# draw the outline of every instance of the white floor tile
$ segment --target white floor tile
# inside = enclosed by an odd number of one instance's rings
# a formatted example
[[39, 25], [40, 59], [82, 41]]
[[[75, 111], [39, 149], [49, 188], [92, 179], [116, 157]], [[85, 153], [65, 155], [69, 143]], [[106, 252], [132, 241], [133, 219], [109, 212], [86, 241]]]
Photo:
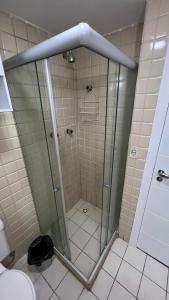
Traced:
[[73, 206], [77, 209], [80, 209], [81, 206], [87, 202], [82, 199], [81, 199]]
[[81, 251], [79, 248], [70, 241], [70, 247], [71, 257], [71, 261], [74, 262], [77, 258], [79, 255]]
[[133, 247], [128, 246], [127, 250], [124, 256], [124, 260], [126, 261], [137, 269], [141, 272], [143, 271], [144, 266], [146, 258], [146, 254], [138, 249]]
[[56, 293], [55, 295], [54, 293], [50, 299], [51, 300], [61, 300], [57, 297]]
[[141, 282], [140, 291], [139, 289], [138, 299], [141, 300], [165, 300], [165, 298], [166, 292], [164, 290], [154, 283], [149, 279], [144, 276], [143, 277]]
[[87, 277], [89, 277], [95, 265], [95, 262], [86, 255], [86, 254], [82, 252], [79, 256], [75, 262], [76, 267]]
[[75, 244], [76, 245], [81, 249], [83, 249], [85, 245], [86, 245], [89, 240], [91, 236], [86, 232], [82, 229], [80, 228], [72, 237], [71, 239]]
[[119, 238], [117, 238], [114, 242], [111, 248], [111, 250], [117, 254], [121, 257], [123, 258], [124, 255], [127, 247], [128, 245], [126, 242]]
[[48, 300], [51, 296], [53, 293], [52, 289], [50, 288], [45, 280], [41, 275], [39, 278], [34, 284], [37, 300]]
[[166, 289], [167, 285], [168, 268], [163, 265], [154, 259], [148, 256], [146, 262], [144, 272], [145, 275], [157, 284], [163, 288]]
[[106, 270], [114, 279], [115, 277], [116, 276], [121, 263], [121, 258], [111, 251], [110, 251], [103, 266], [104, 270]]
[[33, 266], [33, 268], [27, 264], [26, 264], [22, 267], [22, 271], [26, 273], [29, 277], [33, 283], [40, 277], [40, 273], [37, 271], [36, 270]]
[[61, 283], [56, 291], [56, 294], [63, 300], [77, 300], [79, 297], [83, 289], [83, 287], [81, 283], [69, 272], [65, 277], [64, 279]]
[[79, 299], [80, 300], [97, 300], [97, 299], [91, 292], [86, 289], [84, 289]]
[[97, 208], [95, 208], [97, 209], [93, 208], [89, 210], [88, 215], [90, 217], [97, 223], [100, 224], [101, 222], [101, 210]]
[[78, 225], [73, 222], [69, 219], [68, 219], [67, 223], [66, 221], [67, 225], [68, 233], [69, 237], [70, 237], [76, 232], [79, 227]]
[[15, 263], [13, 268], [16, 269], [17, 269], [21, 270], [26, 263], [27, 265], [27, 255], [26, 254], [23, 256]]
[[93, 235], [96, 230], [98, 226], [98, 224], [89, 217], [88, 217], [81, 227], [90, 234]]
[[101, 227], [99, 226], [93, 236], [94, 237], [100, 242], [101, 236]]
[[67, 219], [68, 218], [71, 218], [76, 211], [77, 213], [77, 209], [74, 207], [72, 207], [66, 214]]
[[98, 259], [100, 255], [100, 244], [96, 239], [92, 237], [87, 244], [83, 250], [85, 253], [95, 261], [97, 262]]
[[111, 288], [114, 281], [114, 279], [110, 276], [102, 269], [99, 274], [94, 283], [93, 287], [92, 288], [92, 292], [100, 299], [98, 300], [103, 300], [107, 299], [108, 296]]
[[86, 215], [81, 213], [82, 212], [77, 211], [71, 218], [72, 221], [78, 225], [81, 226], [87, 218], [87, 216]]
[[108, 298], [108, 300], [132, 300], [137, 299], [129, 293], [126, 289], [122, 287], [119, 283], [115, 282], [113, 285], [113, 287]]
[[169, 300], [169, 293], [167, 293], [167, 300]]
[[45, 277], [45, 278], [53, 290], [55, 290], [61, 281], [64, 277], [68, 270], [67, 269], [56, 257], [53, 261], [51, 266], [41, 274]]
[[138, 290], [141, 278], [141, 273], [124, 261], [123, 261], [120, 267], [120, 269], [117, 275], [116, 280], [130, 292], [135, 296], [137, 295]]

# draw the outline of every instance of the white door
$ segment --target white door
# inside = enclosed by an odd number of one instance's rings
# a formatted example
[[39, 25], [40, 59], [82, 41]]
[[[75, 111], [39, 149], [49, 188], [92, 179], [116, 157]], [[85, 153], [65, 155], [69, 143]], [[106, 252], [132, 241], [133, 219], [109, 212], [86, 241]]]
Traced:
[[139, 237], [137, 243], [137, 247], [168, 266], [169, 266], [169, 108], [167, 111], [163, 129], [155, 164], [152, 178], [150, 186], [146, 205], [140, 230]]

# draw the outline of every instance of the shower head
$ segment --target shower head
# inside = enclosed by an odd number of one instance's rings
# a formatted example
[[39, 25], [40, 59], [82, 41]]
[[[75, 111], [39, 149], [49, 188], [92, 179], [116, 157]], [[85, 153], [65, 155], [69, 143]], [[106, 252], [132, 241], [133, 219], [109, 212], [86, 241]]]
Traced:
[[75, 62], [75, 58], [74, 54], [72, 50], [70, 50], [63, 53], [63, 58], [67, 60], [68, 63], [74, 63]]

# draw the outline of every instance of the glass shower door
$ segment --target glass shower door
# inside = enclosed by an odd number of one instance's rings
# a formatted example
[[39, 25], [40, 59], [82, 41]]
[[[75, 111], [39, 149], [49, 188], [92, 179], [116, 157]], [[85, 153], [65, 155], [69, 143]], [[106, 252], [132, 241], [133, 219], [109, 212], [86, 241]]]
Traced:
[[127, 156], [129, 136], [130, 132], [134, 99], [136, 78], [137, 72], [109, 61], [108, 83], [107, 106], [106, 122], [105, 141], [104, 177], [103, 196], [103, 205], [102, 230], [101, 246], [103, 250], [104, 247], [110, 240], [116, 230], [118, 229], [120, 214], [122, 198], [125, 170]]
[[[44, 118], [44, 124], [46, 132], [46, 139], [48, 147], [51, 170], [54, 189], [55, 197], [57, 198], [56, 205], [59, 217], [59, 221], [62, 240], [67, 258], [71, 259], [70, 249], [69, 244], [68, 238], [68, 234], [65, 217], [65, 208], [64, 193], [62, 179], [62, 173], [60, 161], [60, 152], [59, 135], [57, 125], [57, 117], [55, 104], [53, 92], [52, 80], [50, 68], [50, 63], [48, 59], [46, 59], [36, 62], [36, 67], [39, 85], [39, 89], [41, 96], [42, 109]], [[53, 227], [53, 236], [55, 236], [56, 231]]]
[[[66, 229], [64, 221], [61, 196], [60, 193], [60, 183], [58, 179], [54, 182], [54, 180], [51, 165], [47, 134], [47, 130], [45, 122], [45, 111], [43, 105], [48, 106], [48, 96], [45, 90], [43, 74], [37, 74], [37, 65], [33, 62], [11, 70], [6, 73], [8, 84], [13, 106], [15, 120], [26, 167], [35, 206], [40, 228], [40, 234], [48, 234], [51, 236], [55, 246], [62, 254], [69, 256], [69, 251], [66, 240]], [[56, 165], [56, 174], [57, 172], [57, 163]]]
[[[118, 101], [119, 79], [119, 64], [109, 61], [107, 79], [107, 94], [106, 105], [105, 128], [105, 135], [104, 156], [104, 160], [103, 183], [103, 200], [102, 198], [103, 204], [102, 218], [101, 239], [101, 251], [103, 251], [108, 242], [109, 228], [109, 217], [110, 211], [111, 193], [113, 193], [112, 188], [112, 179], [113, 165], [115, 149], [116, 124], [117, 114]], [[112, 236], [113, 232], [111, 235]]]
[[121, 65], [120, 64], [119, 80], [118, 97], [118, 101], [116, 119], [116, 131], [114, 145], [114, 152], [112, 165], [113, 165], [111, 182], [112, 190], [111, 194], [109, 214], [108, 231], [108, 241], [109, 241], [115, 229], [118, 228], [119, 223], [121, 206], [123, 190], [124, 181], [126, 164], [128, 148], [128, 144], [130, 132], [132, 116], [134, 100], [136, 82], [137, 70], [131, 70]]

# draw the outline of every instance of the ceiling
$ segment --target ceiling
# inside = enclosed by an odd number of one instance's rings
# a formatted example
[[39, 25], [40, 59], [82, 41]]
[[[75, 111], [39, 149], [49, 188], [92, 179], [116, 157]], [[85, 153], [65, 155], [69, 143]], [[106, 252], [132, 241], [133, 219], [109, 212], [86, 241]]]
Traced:
[[146, 0], [0, 0], [0, 10], [4, 10], [12, 13], [55, 34], [63, 31], [75, 25], [80, 22], [86, 22], [99, 32], [103, 34], [125, 26], [143, 21], [144, 15], [144, 9]]

